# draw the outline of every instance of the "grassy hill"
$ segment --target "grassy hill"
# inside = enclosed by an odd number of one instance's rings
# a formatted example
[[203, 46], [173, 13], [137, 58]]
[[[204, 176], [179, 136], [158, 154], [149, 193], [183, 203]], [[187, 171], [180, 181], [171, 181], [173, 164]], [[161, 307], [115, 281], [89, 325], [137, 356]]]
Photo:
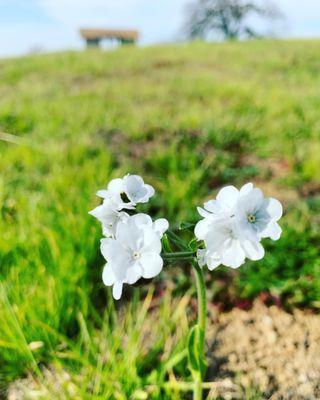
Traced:
[[[170, 358], [183, 349], [188, 320], [193, 318], [188, 302], [193, 295], [188, 266], [175, 269], [169, 268], [151, 284], [144, 283], [126, 292], [129, 303], [123, 302], [116, 314], [107, 289], [101, 283], [102, 260], [99, 254], [100, 226], [86, 213], [99, 203], [94, 191], [105, 186], [109, 179], [128, 172], [140, 174], [157, 189], [157, 196], [147, 210], [155, 216], [166, 216], [173, 225], [184, 219], [192, 222], [197, 220], [196, 206], [215, 195], [218, 188], [228, 183], [238, 185], [250, 180], [261, 186], [266, 193], [282, 199], [286, 212], [282, 222], [283, 236], [276, 244], [267, 244], [267, 256], [260, 263], [249, 263], [233, 273], [222, 268], [208, 276], [209, 300], [225, 307], [246, 302], [259, 295], [286, 306], [320, 307], [320, 196], [320, 157], [319, 92], [320, 78], [319, 41], [254, 41], [241, 43], [207, 44], [203, 43], [145, 48], [125, 48], [108, 52], [91, 51], [34, 56], [0, 61], [0, 136], [0, 379], [5, 387], [8, 382], [30, 370], [41, 381], [43, 373], [42, 365], [58, 371], [67, 369], [69, 377], [59, 390], [65, 391], [67, 398], [107, 398], [126, 399], [134, 393], [137, 399], [144, 395], [143, 388], [150, 386], [149, 398], [160, 398], [159, 386], [164, 379]], [[182, 362], [175, 367], [175, 374], [188, 377]]]

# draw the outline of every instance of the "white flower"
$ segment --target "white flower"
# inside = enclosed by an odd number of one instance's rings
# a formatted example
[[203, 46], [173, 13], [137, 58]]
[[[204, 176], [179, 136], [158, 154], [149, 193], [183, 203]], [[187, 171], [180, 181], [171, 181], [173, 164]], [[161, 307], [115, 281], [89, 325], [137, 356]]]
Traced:
[[198, 249], [197, 252], [197, 258], [199, 266], [202, 267], [206, 265], [208, 266], [209, 270], [213, 270], [221, 264], [221, 259], [218, 253], [211, 252], [206, 249]]
[[207, 232], [204, 236], [205, 252], [200, 253], [200, 261], [202, 265], [207, 264], [208, 268], [212, 270], [221, 264], [233, 268], [237, 268], [243, 264], [246, 257], [252, 260], [258, 260], [264, 257], [264, 251], [263, 247], [259, 241], [251, 241], [240, 235], [235, 222], [231, 220], [221, 222], [211, 221], [207, 228]]
[[205, 245], [205, 249], [200, 249], [197, 254], [199, 265], [202, 266], [207, 265], [210, 270], [212, 270], [221, 264], [233, 268], [237, 268], [243, 264], [246, 257], [252, 260], [258, 260], [264, 257], [264, 250], [259, 241], [251, 241], [240, 235], [235, 222], [231, 217], [229, 220], [221, 221], [209, 220], [205, 226], [203, 223], [197, 231], [198, 235], [198, 239], [204, 240]]
[[248, 183], [239, 190], [232, 186], [221, 189], [217, 196], [216, 200], [210, 200], [204, 204], [204, 209], [198, 208], [199, 214], [205, 218], [197, 223], [195, 229], [195, 234], [198, 240], [203, 240], [206, 248], [198, 251], [198, 261], [200, 266], [207, 265], [211, 270], [222, 264], [234, 268], [238, 268], [248, 258], [252, 260], [258, 260], [264, 257], [264, 250], [260, 242], [262, 238], [269, 237], [274, 240], [278, 240], [281, 234], [281, 229], [277, 223], [282, 214], [282, 206], [278, 200], [271, 198], [264, 198], [262, 191], [253, 187], [252, 183]]
[[167, 230], [169, 225], [167, 220], [163, 219], [159, 219], [154, 222], [147, 214], [137, 214], [127, 218], [123, 221], [119, 221], [116, 228], [115, 236], [112, 238], [106, 238], [101, 240], [101, 251], [104, 257], [107, 261], [103, 271], [103, 283], [108, 286], [113, 286], [113, 295], [115, 299], [120, 299], [122, 292], [122, 288], [124, 283], [132, 284], [142, 277], [145, 278], [153, 278], [161, 272], [163, 265], [163, 260], [160, 255], [162, 247], [161, 240], [163, 233]]
[[100, 221], [102, 225], [103, 235], [107, 237], [113, 237], [115, 234], [117, 228], [117, 224], [121, 221], [123, 221], [130, 216], [125, 212], [119, 212], [118, 205], [108, 200], [104, 200], [103, 203], [88, 213]]
[[109, 183], [107, 189], [103, 190], [99, 190], [97, 193], [98, 196], [108, 200], [112, 200], [115, 204], [116, 203], [119, 210], [124, 209], [134, 209], [137, 203], [144, 203], [148, 202], [149, 198], [153, 196], [155, 192], [153, 187], [151, 185], [145, 184], [143, 180], [140, 176], [127, 174], [124, 178], [120, 178], [114, 179]]
[[235, 210], [237, 202], [241, 194], [247, 193], [247, 189], [249, 184], [247, 184], [240, 189], [240, 191], [233, 186], [228, 186], [221, 189], [217, 195], [216, 199], [210, 200], [204, 204], [204, 209], [200, 207], [197, 207], [199, 214], [205, 218], [198, 222], [195, 227], [195, 236], [200, 240], [204, 240], [211, 227], [212, 229], [212, 222], [223, 224], [225, 222], [227, 222], [234, 218]]
[[235, 217], [239, 226], [239, 228], [248, 239], [253, 240], [258, 240], [269, 237], [273, 240], [279, 240], [281, 233], [281, 229], [277, 222], [281, 217], [283, 212], [281, 203], [277, 200], [273, 198], [264, 198], [262, 191], [256, 188], [253, 188], [245, 194], [239, 196], [239, 197], [235, 211]]
[[204, 209], [197, 207], [199, 214], [205, 218], [211, 218], [223, 220], [232, 216], [234, 211], [235, 206], [240, 193], [234, 186], [228, 186], [221, 189], [218, 194], [216, 200], [210, 200], [204, 204]]

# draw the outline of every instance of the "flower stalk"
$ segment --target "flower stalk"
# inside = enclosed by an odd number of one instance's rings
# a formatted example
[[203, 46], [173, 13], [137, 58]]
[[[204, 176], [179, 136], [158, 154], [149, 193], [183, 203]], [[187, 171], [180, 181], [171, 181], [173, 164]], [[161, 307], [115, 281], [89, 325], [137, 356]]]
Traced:
[[[191, 260], [194, 272], [196, 285], [198, 308], [197, 315], [197, 323], [194, 328], [199, 332], [198, 339], [194, 344], [188, 346], [190, 368], [194, 379], [193, 386], [193, 400], [202, 400], [202, 385], [206, 364], [204, 352], [206, 321], [206, 290], [204, 277], [202, 268], [200, 267], [195, 259], [196, 251], [179, 251], [181, 252], [162, 253], [161, 255], [165, 261], [172, 261]], [[196, 352], [197, 356], [198, 362], [194, 365], [190, 362], [190, 358], [193, 359]], [[192, 329], [189, 333], [192, 334]]]
[[196, 255], [197, 254], [193, 251], [186, 251], [182, 252], [181, 250], [181, 252], [163, 253], [160, 255], [166, 260], [176, 260], [187, 259], [191, 259], [195, 257]]
[[206, 321], [206, 290], [203, 271], [198, 265], [195, 261], [193, 264], [196, 281], [196, 285], [198, 302], [198, 324], [200, 328], [201, 334], [202, 332], [201, 339], [201, 351], [203, 354], [204, 348], [205, 337]]
[[[182, 252], [162, 253], [161, 255], [165, 261], [173, 261], [190, 260], [192, 264], [194, 272], [196, 285], [198, 309], [197, 314], [197, 323], [190, 331], [188, 347], [189, 365], [194, 380], [193, 385], [193, 400], [202, 400], [202, 384], [206, 367], [206, 364], [204, 352], [205, 340], [206, 318], [206, 292], [205, 281], [203, 271], [195, 259], [196, 251], [180, 251]], [[196, 329], [197, 333], [197, 340], [193, 340], [193, 333]]]
[[[197, 324], [199, 328], [199, 338], [198, 349], [199, 359], [202, 360], [204, 365], [206, 364], [205, 361], [204, 347], [205, 343], [206, 316], [206, 291], [205, 282], [204, 278], [203, 271], [195, 261], [193, 264], [196, 283], [198, 306], [198, 317]], [[194, 372], [194, 391], [193, 400], [202, 400], [202, 384], [204, 371], [200, 370]]]
[[[215, 199], [208, 200], [202, 208], [197, 208], [202, 219], [195, 224], [182, 221], [178, 230], [186, 230], [182, 238], [169, 228], [169, 222], [164, 218], [154, 220], [147, 214], [136, 212], [136, 206], [140, 203], [147, 203], [155, 193], [154, 187], [145, 183], [141, 176], [128, 174], [121, 178], [113, 179], [105, 189], [97, 191], [97, 195], [103, 199], [102, 203], [89, 213], [101, 222], [102, 227], [101, 252], [107, 262], [103, 270], [102, 278], [105, 285], [113, 287], [113, 297], [118, 300], [121, 296], [123, 284], [133, 284], [141, 278], [149, 279], [159, 275], [165, 262], [186, 261], [190, 262], [193, 268], [195, 279], [198, 305], [197, 322], [190, 330], [186, 349], [171, 360], [163, 371], [163, 380], [167, 369], [172, 367], [187, 355], [189, 367], [194, 382], [180, 384], [193, 389], [193, 400], [203, 400], [203, 381], [207, 367], [205, 356], [206, 304], [206, 291], [203, 267], [207, 266], [210, 271], [222, 265], [235, 269], [241, 266], [247, 258], [254, 261], [262, 259], [265, 253], [261, 242], [263, 238], [280, 239], [281, 229], [278, 223], [283, 211], [281, 203], [273, 198], [265, 198], [262, 191], [249, 183], [238, 189], [233, 186], [222, 187]], [[190, 238], [187, 233], [194, 228], [194, 237]]]

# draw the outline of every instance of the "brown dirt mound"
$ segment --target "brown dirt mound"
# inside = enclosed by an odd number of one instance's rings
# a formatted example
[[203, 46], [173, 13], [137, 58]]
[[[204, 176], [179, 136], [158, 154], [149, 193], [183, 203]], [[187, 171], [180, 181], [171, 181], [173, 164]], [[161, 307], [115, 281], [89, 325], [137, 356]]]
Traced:
[[[225, 398], [238, 398], [244, 387], [255, 387], [260, 394], [259, 398], [272, 399], [320, 399], [320, 316], [298, 310], [295, 310], [293, 314], [289, 314], [275, 306], [267, 307], [257, 300], [250, 311], [235, 309], [227, 313], [219, 313], [216, 309], [211, 309], [211, 321], [209, 325], [208, 338], [210, 345], [208, 356], [210, 360], [210, 367], [207, 380], [224, 382], [224, 387], [215, 391], [212, 396], [221, 395]], [[225, 386], [229, 380], [234, 391], [228, 393]], [[239, 390], [234, 389], [235, 382]]]

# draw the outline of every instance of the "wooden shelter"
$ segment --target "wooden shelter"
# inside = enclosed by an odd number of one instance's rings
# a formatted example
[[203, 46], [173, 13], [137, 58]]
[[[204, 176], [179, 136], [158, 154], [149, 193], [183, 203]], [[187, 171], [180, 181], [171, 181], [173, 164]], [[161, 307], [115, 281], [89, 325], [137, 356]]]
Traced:
[[101, 39], [115, 40], [122, 45], [123, 44], [135, 44], [139, 37], [139, 32], [136, 30], [131, 30], [109, 29], [90, 29], [86, 28], [84, 29], [80, 29], [80, 33], [82, 37], [86, 40], [87, 47], [99, 47]]

